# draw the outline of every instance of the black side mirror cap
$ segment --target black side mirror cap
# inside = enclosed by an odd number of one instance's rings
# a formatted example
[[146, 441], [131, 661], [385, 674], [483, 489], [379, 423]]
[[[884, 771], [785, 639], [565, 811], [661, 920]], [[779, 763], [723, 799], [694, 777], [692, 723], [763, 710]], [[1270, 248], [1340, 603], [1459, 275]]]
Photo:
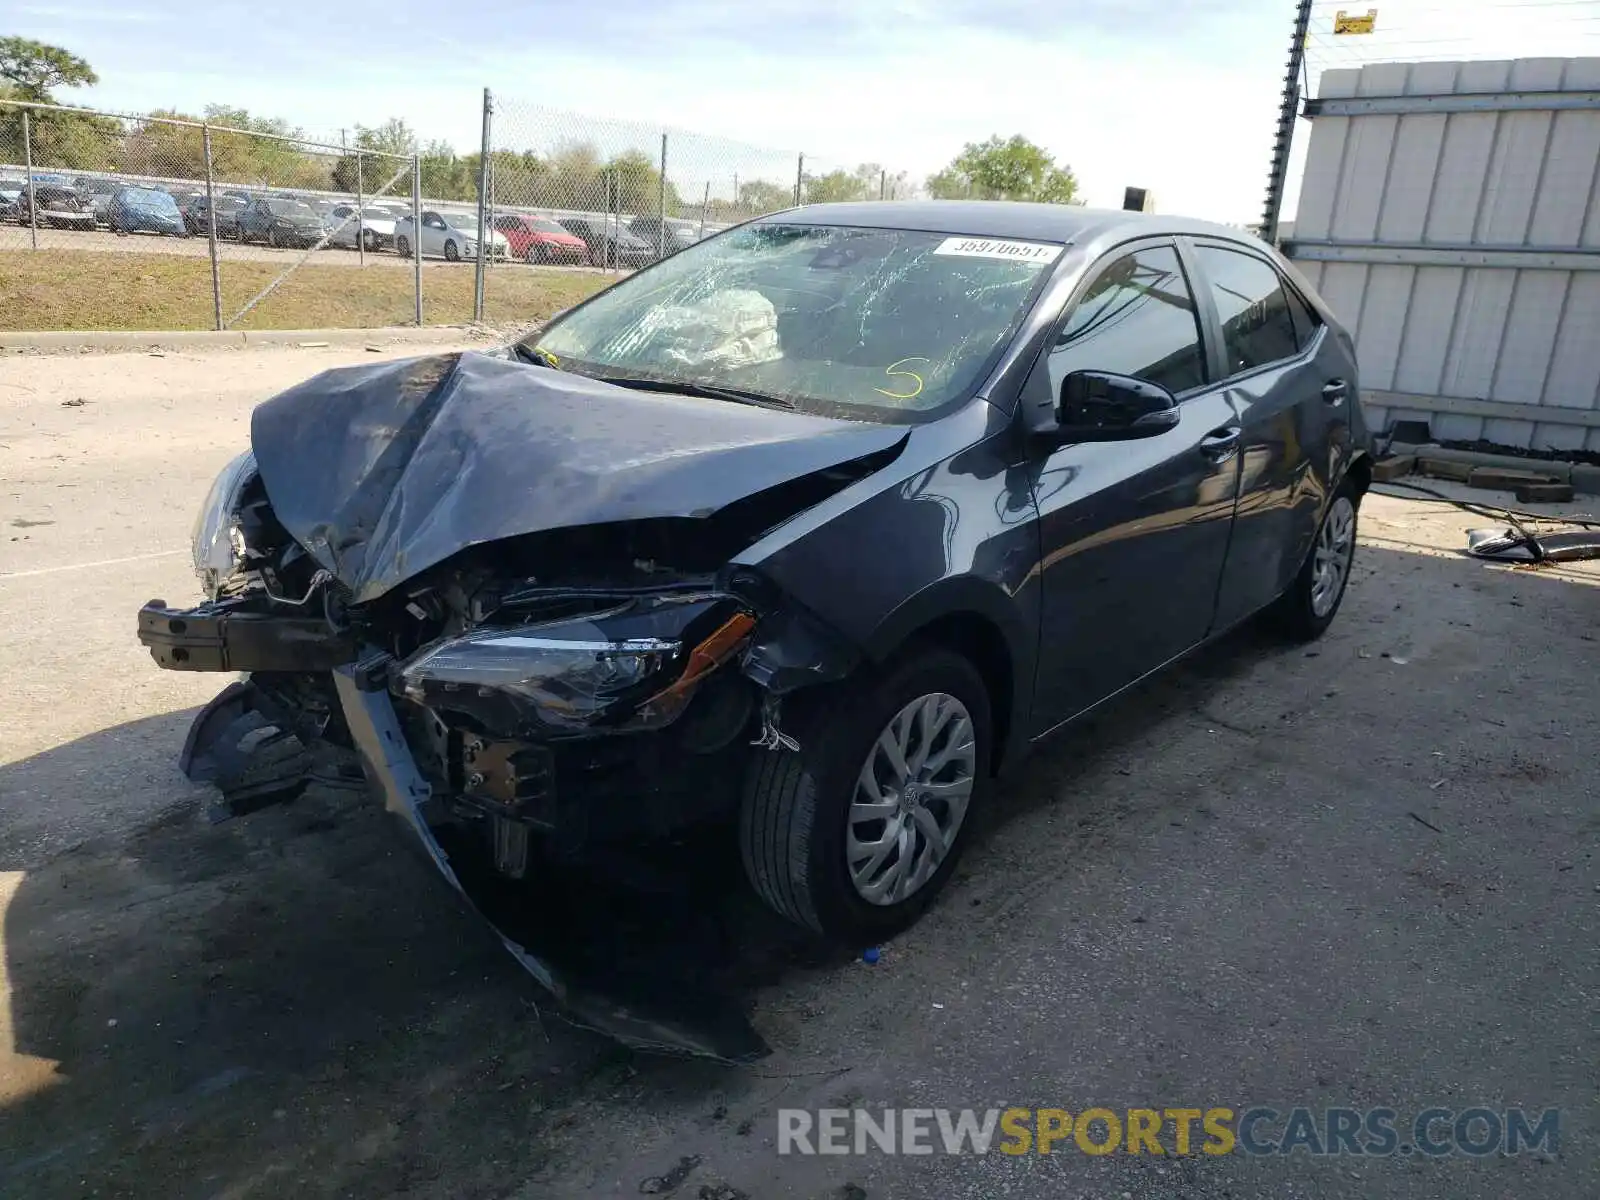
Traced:
[[1178, 401], [1168, 389], [1151, 381], [1110, 372], [1086, 370], [1070, 373], [1062, 382], [1057, 411], [1056, 437], [1064, 441], [1092, 441], [1126, 440], [1156, 436], [1175, 427], [1180, 419]]

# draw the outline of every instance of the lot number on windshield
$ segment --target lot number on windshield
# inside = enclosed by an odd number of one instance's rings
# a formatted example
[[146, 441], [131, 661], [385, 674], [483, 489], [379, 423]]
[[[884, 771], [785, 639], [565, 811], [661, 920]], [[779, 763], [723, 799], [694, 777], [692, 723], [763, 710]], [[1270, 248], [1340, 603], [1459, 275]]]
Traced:
[[1046, 264], [1057, 258], [1063, 248], [1059, 245], [968, 237], [952, 237], [946, 239], [934, 250], [935, 254], [944, 255], [987, 258], [1032, 263]]

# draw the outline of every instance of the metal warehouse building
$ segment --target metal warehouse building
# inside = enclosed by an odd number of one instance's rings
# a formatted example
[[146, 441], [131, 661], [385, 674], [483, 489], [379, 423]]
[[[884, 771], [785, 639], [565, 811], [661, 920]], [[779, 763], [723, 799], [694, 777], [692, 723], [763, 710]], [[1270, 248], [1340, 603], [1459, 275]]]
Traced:
[[1600, 451], [1600, 64], [1600, 58], [1382, 64], [1327, 72], [1306, 111], [1313, 125], [1294, 232], [1284, 246], [1358, 338], [1364, 399], [1374, 429], [1397, 419], [1426, 419], [1438, 440], [1481, 439], [1520, 448]]

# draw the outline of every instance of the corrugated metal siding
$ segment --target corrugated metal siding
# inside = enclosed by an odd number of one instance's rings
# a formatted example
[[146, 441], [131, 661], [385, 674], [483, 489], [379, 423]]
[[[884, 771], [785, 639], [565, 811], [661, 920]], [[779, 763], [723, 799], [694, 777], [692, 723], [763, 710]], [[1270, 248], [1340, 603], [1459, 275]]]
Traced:
[[[1357, 337], [1369, 418], [1378, 430], [1395, 418], [1428, 419], [1437, 439], [1484, 439], [1520, 447], [1600, 450], [1600, 271], [1529, 266], [1395, 265], [1354, 259], [1381, 257], [1384, 245], [1561, 249], [1600, 256], [1600, 107], [1522, 111], [1497, 110], [1490, 95], [1483, 111], [1315, 116], [1293, 235], [1286, 249]], [[1323, 73], [1318, 99], [1600, 91], [1600, 58], [1372, 65]], [[1485, 401], [1547, 407], [1532, 420], [1483, 414], [1486, 406], [1451, 401]], [[1315, 261], [1315, 244], [1347, 261]], [[1389, 392], [1427, 398], [1406, 409]]]

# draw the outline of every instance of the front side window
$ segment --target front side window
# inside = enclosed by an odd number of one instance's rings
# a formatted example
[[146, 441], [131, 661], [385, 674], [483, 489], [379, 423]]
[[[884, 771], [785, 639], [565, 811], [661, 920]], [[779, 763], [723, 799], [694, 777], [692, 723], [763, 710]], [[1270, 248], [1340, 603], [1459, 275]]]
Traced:
[[1294, 356], [1298, 352], [1294, 322], [1278, 273], [1264, 261], [1246, 253], [1210, 246], [1197, 246], [1194, 252], [1207, 279], [1222, 324], [1228, 375], [1232, 375]]
[[910, 230], [821, 226], [772, 222], [752, 225], [691, 247], [592, 299], [543, 332], [535, 347], [581, 373], [716, 385], [775, 396], [808, 410], [875, 419], [908, 419], [970, 395], [1015, 332], [1062, 248], [1053, 243], [1000, 241]]
[[1196, 305], [1176, 251], [1172, 246], [1154, 246], [1124, 255], [1100, 270], [1064, 324], [1048, 362], [1051, 381], [1058, 393], [1063, 378], [1076, 370], [1094, 370], [1122, 374], [1155, 383], [1176, 394], [1201, 386], [1205, 381], [1204, 357]]

